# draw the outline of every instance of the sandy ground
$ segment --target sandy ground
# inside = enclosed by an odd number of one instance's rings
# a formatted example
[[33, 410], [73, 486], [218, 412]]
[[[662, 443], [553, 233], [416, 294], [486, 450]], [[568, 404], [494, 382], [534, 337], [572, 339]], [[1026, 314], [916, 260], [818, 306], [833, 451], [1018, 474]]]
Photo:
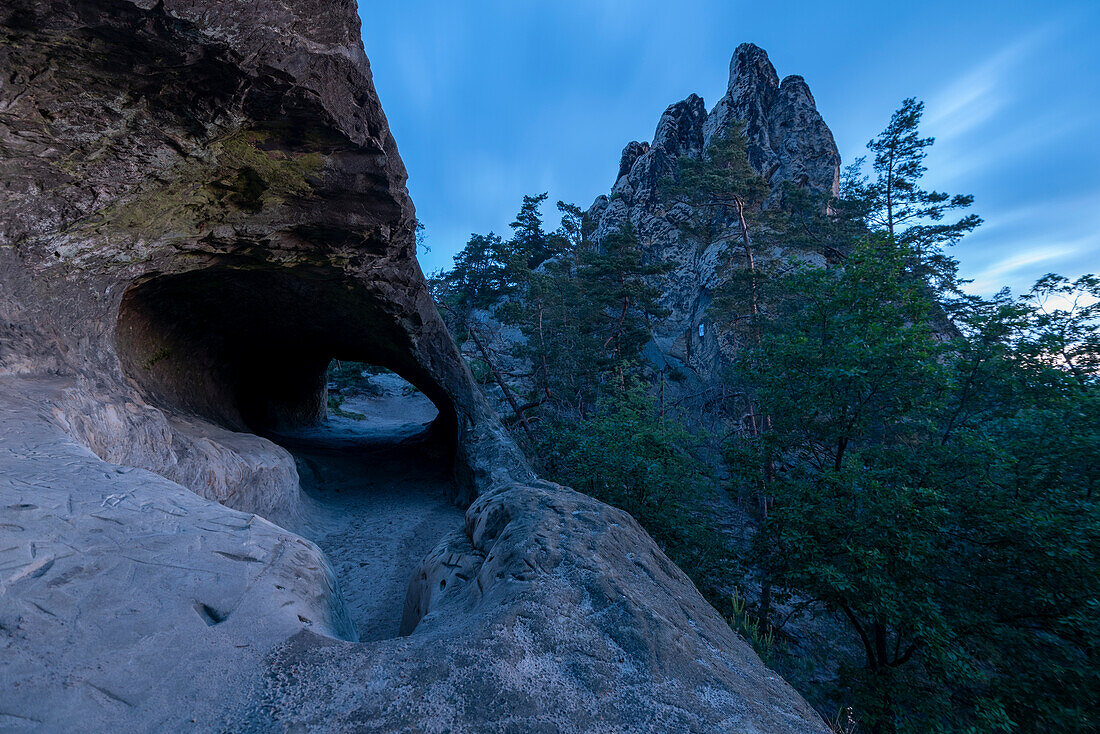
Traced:
[[306, 526], [297, 530], [320, 546], [336, 570], [340, 587], [361, 642], [397, 637], [407, 587], [418, 564], [445, 534], [461, 526], [463, 513], [443, 498], [451, 480], [449, 468], [430, 459], [414, 439], [435, 416], [435, 408], [421, 393], [406, 394], [403, 381], [383, 375], [384, 394], [377, 398], [348, 398], [341, 409], [366, 416], [361, 420], [333, 415], [323, 426], [272, 438], [290, 450], [297, 459], [302, 486], [309, 497]]

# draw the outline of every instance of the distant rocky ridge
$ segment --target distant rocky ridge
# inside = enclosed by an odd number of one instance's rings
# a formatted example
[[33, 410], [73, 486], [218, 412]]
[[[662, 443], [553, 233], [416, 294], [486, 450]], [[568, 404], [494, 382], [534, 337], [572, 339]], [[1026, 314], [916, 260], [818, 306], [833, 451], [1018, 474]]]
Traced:
[[[4, 730], [451, 731], [826, 731], [816, 714], [742, 642], [628, 515], [565, 488], [537, 480], [482, 397], [432, 303], [414, 255], [414, 211], [405, 187], [405, 171], [371, 80], [354, 3], [347, 0], [15, 0], [0, 7], [0, 476], [0, 723]], [[250, 431], [311, 422], [325, 414], [325, 368], [331, 357], [377, 363], [413, 381], [440, 409], [435, 434], [454, 460], [457, 502], [469, 505], [463, 526], [442, 540], [411, 580], [403, 614], [406, 637], [357, 644], [327, 559], [293, 531], [301, 499], [294, 464], [287, 452]], [[686, 126], [665, 136], [688, 146], [704, 140]], [[659, 160], [643, 150], [624, 179]]]

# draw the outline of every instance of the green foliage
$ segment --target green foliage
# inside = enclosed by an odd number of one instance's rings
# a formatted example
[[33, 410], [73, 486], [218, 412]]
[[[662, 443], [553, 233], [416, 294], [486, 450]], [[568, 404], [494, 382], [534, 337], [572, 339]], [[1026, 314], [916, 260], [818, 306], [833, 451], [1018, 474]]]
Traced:
[[650, 321], [664, 315], [665, 311], [659, 304], [660, 293], [649, 278], [667, 271], [664, 264], [646, 264], [634, 227], [629, 222], [619, 231], [608, 235], [598, 248], [587, 251], [580, 259], [575, 279], [581, 291], [583, 312], [590, 315], [584, 327], [600, 345], [597, 360], [603, 365], [635, 359], [651, 336]]
[[[468, 318], [471, 308], [491, 309], [498, 320], [519, 327], [527, 343], [515, 345], [511, 356], [531, 361], [533, 393], [519, 397], [524, 401], [546, 403], [546, 411], [582, 416], [593, 408], [602, 384], [613, 374], [622, 388], [629, 374], [638, 374], [640, 349], [651, 339], [649, 323], [663, 313], [650, 277], [666, 271], [664, 265], [646, 263], [633, 227], [611, 234], [598, 246], [586, 239], [584, 216], [576, 206], [558, 202], [562, 225], [552, 232], [546, 233], [539, 210], [547, 195], [526, 196], [513, 227], [516, 235], [506, 242], [495, 235], [474, 235], [456, 258], [454, 270], [432, 278], [433, 293], [451, 318], [451, 325], [459, 340], [469, 338], [473, 325]], [[490, 372], [487, 362], [480, 374], [487, 380]]]
[[[705, 245], [727, 244], [728, 278], [712, 294], [711, 316], [737, 352], [726, 389], [739, 403], [726, 428], [725, 460], [730, 490], [745, 501], [758, 523], [749, 558], [735, 558], [716, 518], [715, 473], [701, 459], [700, 436], [686, 430], [655, 399], [655, 373], [640, 356], [662, 311], [657, 288], [666, 266], [648, 261], [632, 226], [594, 243], [581, 210], [560, 202], [561, 225], [547, 233], [539, 213], [547, 195], [525, 197], [510, 238], [474, 235], [450, 272], [431, 281], [459, 339], [475, 334], [474, 308], [489, 309], [526, 337], [508, 356], [531, 366], [509, 421], [525, 425], [525, 444], [543, 475], [630, 511], [764, 658], [782, 666], [790, 651], [772, 602], [826, 610], [844, 625], [857, 658], [843, 665], [834, 684], [807, 683], [811, 697], [845, 713], [837, 730], [881, 732], [1093, 732], [1100, 701], [1097, 484], [1100, 474], [1100, 279], [1047, 276], [1022, 300], [1003, 293], [989, 300], [961, 295], [954, 262], [943, 250], [981, 222], [976, 216], [948, 217], [971, 206], [972, 198], [921, 189], [930, 139], [918, 135], [922, 104], [908, 99], [872, 144], [874, 180], [863, 177], [861, 160], [845, 172], [839, 197], [829, 198], [786, 183], [773, 191], [750, 165], [741, 132], [716, 140], [702, 160], [684, 158], [661, 186], [672, 202], [690, 206], [684, 230]], [[758, 257], [756, 242], [824, 255], [824, 266]], [[474, 366], [484, 383], [493, 379], [496, 356], [487, 349]], [[749, 580], [760, 584], [759, 602], [729, 593]]]
[[[752, 380], [772, 416], [773, 430], [781, 442], [800, 441], [803, 459], [819, 469], [842, 468], [847, 449], [853, 441], [875, 429], [879, 441], [898, 440], [918, 429], [913, 420], [926, 406], [929, 380], [935, 380], [937, 348], [928, 325], [932, 309], [920, 286], [906, 271], [907, 250], [876, 240], [857, 245], [845, 259], [843, 268], [799, 267], [776, 282], [773, 287], [791, 295], [772, 310], [767, 338], [758, 348], [744, 352], [737, 366], [744, 380]], [[898, 375], [908, 376], [901, 384]]]
[[[663, 183], [672, 201], [685, 204], [692, 208], [695, 217], [682, 228], [708, 246], [719, 244], [723, 246], [728, 265], [726, 275], [730, 279], [716, 290], [713, 310], [719, 322], [732, 321], [734, 326], [743, 320], [752, 328], [755, 324], [755, 315], [759, 305], [758, 292], [762, 274], [755, 261], [755, 248], [751, 233], [764, 217], [762, 206], [771, 189], [766, 180], [749, 163], [747, 141], [742, 130], [732, 125], [725, 134], [712, 141], [702, 159], [684, 157], [679, 160], [676, 175]], [[727, 318], [745, 291], [749, 294], [740, 313], [732, 318]]]
[[875, 237], [853, 248], [841, 267], [796, 269], [777, 283], [792, 297], [765, 321], [761, 343], [748, 351], [738, 365], [744, 378], [752, 377], [773, 421], [769, 433], [736, 437], [729, 453], [737, 481], [757, 480], [767, 459], [778, 463], [778, 476], [769, 488], [775, 502], [754, 542], [754, 555], [772, 581], [801, 596], [812, 598], [847, 622], [865, 661], [843, 672], [837, 695], [873, 731], [1088, 731], [1086, 710], [1097, 703], [1095, 661], [1096, 555], [1100, 533], [1094, 500], [1100, 445], [1095, 384], [1078, 381], [1069, 364], [1091, 365], [1089, 308], [1061, 312], [1056, 333], [1076, 335], [1071, 346], [1049, 341], [1051, 316], [1025, 302], [971, 303], [963, 335], [951, 340], [929, 327], [936, 306], [919, 277], [909, 269], [914, 260], [908, 247]]
[[[716, 600], [726, 595], [733, 565], [724, 538], [715, 531], [713, 511], [702, 499], [714, 486], [705, 465], [697, 457], [699, 439], [659, 411], [645, 381], [641, 350], [652, 338], [650, 323], [664, 314], [652, 279], [666, 271], [664, 264], [646, 262], [636, 233], [630, 225], [595, 244], [587, 238], [588, 225], [578, 207], [558, 201], [561, 223], [557, 230], [546, 234], [538, 209], [546, 196], [527, 197], [513, 226], [516, 235], [509, 244], [475, 236], [456, 260], [455, 270], [435, 277], [433, 285], [460, 339], [483, 327], [465, 315], [469, 307], [491, 308], [496, 318], [519, 329], [526, 340], [512, 345], [509, 356], [531, 364], [530, 393], [514, 396], [528, 425], [521, 437], [543, 475], [629, 511], [706, 593]], [[471, 365], [482, 382], [489, 382], [494, 356], [479, 335], [488, 356]], [[524, 253], [504, 267], [499, 253]], [[505, 418], [513, 427], [521, 423], [517, 414]]]
[[327, 397], [327, 408], [331, 414], [358, 420], [365, 420], [365, 416], [357, 412], [346, 410], [342, 407], [348, 395], [355, 393], [371, 395], [376, 394], [377, 390], [369, 381], [368, 376], [385, 370], [365, 363], [340, 360], [333, 360], [329, 366], [327, 380], [329, 391]]
[[487, 384], [491, 376], [490, 368], [487, 362], [482, 359], [475, 358], [467, 360], [467, 362], [475, 381], [481, 384]]
[[611, 389], [602, 395], [596, 410], [584, 420], [550, 418], [541, 432], [538, 451], [544, 476], [621, 508], [633, 515], [671, 557], [707, 593], [722, 594], [722, 582], [728, 580], [729, 559], [727, 546], [715, 532], [713, 512], [700, 500], [712, 481], [704, 465], [692, 455], [699, 440], [673, 421], [660, 419], [654, 400], [642, 382], [629, 381], [625, 390]]
[[1064, 368], [1080, 386], [1095, 385], [1100, 376], [1100, 279], [1093, 275], [1085, 275], [1072, 282], [1063, 276], [1048, 274], [1039, 280], [1028, 295], [1027, 300], [1031, 307], [1031, 317], [1028, 330], [1016, 347], [1021, 358], [1034, 368]]
[[735, 590], [731, 595], [724, 615], [729, 625], [750, 643], [765, 664], [770, 666], [774, 664], [776, 653], [776, 640], [774, 630], [762, 631], [759, 618], [751, 612], [745, 599]]
[[142, 365], [145, 370], [150, 370], [160, 361], [170, 358], [172, 353], [170, 348], [166, 346], [161, 346], [154, 351], [143, 363]]
[[338, 391], [359, 385], [362, 381], [364, 372], [370, 367], [363, 363], [340, 360], [333, 360], [329, 367], [328, 374], [328, 381], [331, 386]]
[[777, 187], [778, 203], [764, 212], [767, 225], [785, 247], [797, 251], [818, 253], [832, 263], [842, 260], [853, 243], [861, 239], [866, 233], [867, 202], [851, 196], [850, 175], [858, 175], [848, 170], [842, 180], [840, 195], [835, 197], [784, 181]]
[[682, 201], [702, 210], [703, 216], [720, 216], [727, 220], [731, 210], [758, 208], [770, 192], [768, 182], [750, 165], [743, 127], [731, 126], [724, 135], [716, 137], [708, 147], [704, 159], [685, 157], [679, 159], [676, 177], [665, 182], [665, 187], [672, 200]]
[[435, 275], [432, 280], [433, 291], [438, 301], [449, 307], [467, 311], [472, 308], [484, 309], [496, 306], [502, 298], [525, 295], [533, 271], [547, 261], [574, 252], [580, 239], [582, 216], [577, 207], [559, 202], [558, 206], [563, 215], [562, 228], [549, 234], [544, 230], [540, 208], [548, 195], [544, 193], [536, 196], [525, 196], [520, 210], [512, 223], [513, 235], [508, 241], [493, 233], [486, 235], [472, 234], [465, 247], [455, 256], [455, 265], [451, 271]]
[[454, 269], [444, 277], [437, 280], [437, 296], [452, 301], [457, 305], [480, 308], [487, 307], [512, 290], [514, 285], [509, 277], [513, 255], [502, 239], [493, 233], [486, 235], [474, 234], [460, 253], [456, 255]]
[[958, 294], [957, 262], [943, 251], [945, 246], [955, 244], [960, 238], [980, 225], [981, 218], [971, 213], [953, 222], [943, 222], [948, 213], [967, 208], [973, 203], [973, 197], [926, 190], [919, 186], [926, 170], [923, 162], [934, 139], [920, 137], [918, 129], [923, 112], [923, 103], [909, 97], [893, 115], [887, 128], [867, 145], [874, 155], [872, 167], [875, 175], [874, 181], [859, 180], [855, 171], [862, 167], [863, 159], [858, 159], [846, 183], [848, 198], [861, 201], [869, 228], [884, 231], [891, 241], [909, 249], [924, 278], [931, 280], [944, 294]]
[[366, 416], [357, 412], [346, 410], [342, 408], [345, 398], [341, 395], [336, 393], [328, 394], [327, 401], [327, 406], [328, 410], [331, 414], [355, 420], [366, 420]]
[[[519, 258], [520, 267], [532, 270], [551, 258], [559, 256], [567, 248], [569, 231], [546, 233], [543, 229], [540, 208], [547, 198], [547, 193], [534, 196], [524, 196], [522, 206], [515, 220], [510, 225], [513, 229], [512, 248]], [[569, 227], [575, 226], [576, 207], [570, 214]]]

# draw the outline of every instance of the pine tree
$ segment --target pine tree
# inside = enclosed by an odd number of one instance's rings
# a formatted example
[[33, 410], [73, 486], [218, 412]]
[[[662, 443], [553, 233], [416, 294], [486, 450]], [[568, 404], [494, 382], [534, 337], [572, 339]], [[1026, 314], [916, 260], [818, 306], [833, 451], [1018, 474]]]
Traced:
[[534, 270], [548, 259], [560, 254], [561, 244], [560, 237], [544, 232], [540, 206], [549, 196], [545, 192], [536, 196], [525, 195], [521, 208], [511, 226], [514, 232], [512, 243], [513, 250], [522, 259], [521, 266], [529, 270]]
[[597, 249], [584, 254], [577, 275], [589, 313], [586, 326], [601, 341], [598, 362], [615, 370], [623, 383], [623, 367], [637, 360], [643, 347], [651, 338], [651, 320], [665, 314], [665, 310], [659, 303], [660, 291], [651, 281], [652, 277], [667, 272], [667, 265], [662, 263], [646, 264], [633, 224], [627, 222], [620, 230], [606, 236]]
[[728, 271], [731, 275], [737, 270], [735, 253], [741, 253], [749, 280], [748, 319], [752, 340], [758, 337], [756, 326], [760, 310], [761, 273], [758, 267], [753, 236], [754, 220], [770, 190], [767, 182], [750, 164], [747, 151], [747, 141], [741, 128], [733, 124], [724, 134], [714, 139], [701, 159], [683, 157], [679, 159], [676, 178], [667, 182], [668, 191], [674, 201], [685, 203], [701, 213], [701, 222], [695, 228], [695, 233], [712, 243], [726, 243], [729, 263]]
[[505, 242], [497, 235], [491, 232], [487, 235], [472, 234], [466, 245], [455, 257], [455, 265], [445, 278], [447, 292], [451, 293], [456, 301], [466, 307], [485, 308], [509, 291], [510, 285], [507, 273], [510, 256]]
[[934, 137], [920, 137], [918, 130], [924, 107], [923, 103], [909, 97], [893, 115], [886, 129], [867, 145], [873, 154], [874, 181], [860, 185], [862, 195], [866, 198], [868, 223], [872, 228], [883, 230], [891, 242], [910, 248], [913, 252], [915, 269], [921, 277], [935, 282], [940, 292], [959, 293], [957, 262], [945, 253], [944, 249], [981, 224], [981, 218], [971, 213], [953, 222], [943, 222], [945, 216], [951, 212], [968, 208], [973, 202], [972, 195], [952, 194], [922, 189], [920, 183], [927, 169], [924, 164], [928, 148], [934, 144]]
[[[775, 416], [768, 449], [778, 462], [774, 507], [755, 540], [756, 556], [776, 583], [838, 614], [863, 652], [863, 665], [841, 671], [841, 694], [871, 731], [1088, 731], [1087, 711], [1097, 699], [1095, 600], [1100, 524], [1095, 498], [1100, 450], [1097, 382], [1073, 367], [1095, 363], [1097, 314], [1085, 308], [1062, 310], [1052, 341], [1048, 316], [1031, 301], [973, 302], [960, 320], [964, 333], [952, 342], [936, 336], [928, 325], [937, 301], [910, 269], [914, 251], [883, 236], [855, 246], [840, 266], [791, 270], [777, 283], [797, 296], [766, 316], [761, 343], [743, 356], [738, 369], [759, 384], [760, 398]], [[1057, 277], [1046, 279], [1069, 304], [1086, 295], [1094, 279], [1082, 279], [1077, 288]], [[731, 455], [733, 476], [753, 480], [748, 451]]]

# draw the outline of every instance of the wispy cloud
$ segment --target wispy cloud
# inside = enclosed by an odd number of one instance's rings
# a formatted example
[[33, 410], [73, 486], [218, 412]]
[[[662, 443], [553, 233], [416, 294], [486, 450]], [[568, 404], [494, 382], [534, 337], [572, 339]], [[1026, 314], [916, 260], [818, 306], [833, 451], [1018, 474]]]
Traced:
[[927, 115], [924, 122], [927, 129], [935, 134], [942, 144], [974, 130], [995, 117], [1012, 100], [1012, 76], [1020, 65], [1055, 36], [1059, 26], [1052, 23], [1013, 42], [959, 76], [927, 101]]
[[1006, 230], [1019, 232], [1023, 230], [1049, 234], [1056, 227], [1056, 237], [1061, 240], [1076, 239], [1090, 232], [1100, 231], [1100, 187], [1060, 197], [1053, 197], [1027, 201], [1018, 205], [992, 211], [981, 211], [985, 220], [977, 234], [969, 237], [968, 241], [1000, 234]]
[[988, 294], [996, 291], [1007, 284], [1017, 289], [1021, 288], [1020, 278], [1012, 276], [1041, 263], [1050, 263], [1061, 261], [1083, 252], [1096, 251], [1100, 246], [1100, 235], [1091, 235], [1077, 239], [1022, 249], [998, 261], [975, 275], [972, 283], [967, 286], [967, 290], [981, 294]]
[[[1063, 140], [1069, 135], [1087, 130], [1095, 121], [1095, 113], [1071, 115], [1059, 110], [1048, 110], [1027, 121], [1006, 129], [989, 126], [982, 129], [982, 135], [976, 139], [957, 140], [954, 144], [949, 143], [932, 151], [929, 157], [935, 164], [930, 164], [937, 185], [971, 176], [976, 172], [988, 173], [999, 166], [1017, 166], [1025, 156]], [[926, 131], [936, 133], [936, 129], [929, 126]]]

